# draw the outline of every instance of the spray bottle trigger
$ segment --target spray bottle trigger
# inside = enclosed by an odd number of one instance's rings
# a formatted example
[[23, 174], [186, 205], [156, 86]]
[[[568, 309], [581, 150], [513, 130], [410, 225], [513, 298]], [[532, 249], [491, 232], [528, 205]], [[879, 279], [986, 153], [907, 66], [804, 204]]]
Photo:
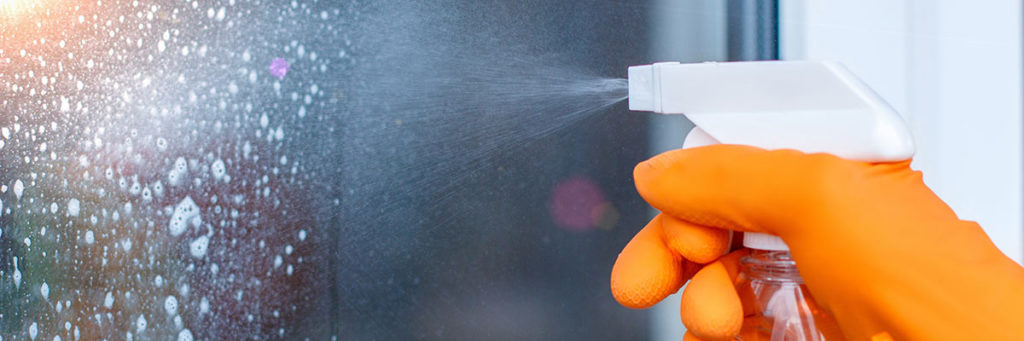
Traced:
[[[762, 233], [747, 232], [744, 235], [743, 243], [745, 247], [762, 250], [788, 251], [788, 247], [782, 239], [773, 235]], [[700, 128], [695, 126], [688, 134], [684, 141], [682, 149], [693, 148], [711, 145], [722, 143]], [[730, 243], [734, 235], [730, 234]]]

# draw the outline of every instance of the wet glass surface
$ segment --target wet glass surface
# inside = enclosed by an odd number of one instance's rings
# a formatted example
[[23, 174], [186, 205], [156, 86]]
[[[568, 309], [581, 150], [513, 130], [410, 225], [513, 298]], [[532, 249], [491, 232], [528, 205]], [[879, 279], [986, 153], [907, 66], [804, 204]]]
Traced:
[[624, 104], [598, 90], [579, 90], [624, 75], [626, 66], [645, 62], [645, 4], [626, 1], [211, 1], [43, 0], [0, 3], [0, 262], [0, 338], [43, 340], [147, 339], [642, 339], [647, 333], [646, 313], [621, 308], [610, 295], [607, 277], [618, 251], [646, 220], [647, 208], [632, 189], [631, 168], [647, 155], [645, 116], [628, 113]]

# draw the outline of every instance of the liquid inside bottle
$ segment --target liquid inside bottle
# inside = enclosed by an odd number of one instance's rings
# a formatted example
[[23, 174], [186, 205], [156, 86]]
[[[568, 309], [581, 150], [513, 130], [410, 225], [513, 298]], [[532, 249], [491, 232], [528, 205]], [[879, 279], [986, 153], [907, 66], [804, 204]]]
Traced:
[[781, 251], [752, 250], [751, 254], [741, 259], [741, 268], [740, 281], [737, 287], [741, 298], [744, 303], [745, 316], [742, 330], [737, 340], [748, 341], [758, 340], [773, 341], [795, 341], [844, 340], [842, 335], [833, 317], [816, 304], [799, 274], [789, 252]]

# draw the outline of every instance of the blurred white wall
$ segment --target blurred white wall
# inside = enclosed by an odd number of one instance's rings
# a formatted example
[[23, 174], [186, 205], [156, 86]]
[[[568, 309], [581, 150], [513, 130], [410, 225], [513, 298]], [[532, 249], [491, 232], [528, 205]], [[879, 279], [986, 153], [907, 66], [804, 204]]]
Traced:
[[963, 218], [979, 222], [1002, 251], [1019, 262], [1024, 262], [1023, 179], [1024, 152], [1022, 110], [1024, 87], [1022, 64], [1022, 7], [1020, 1], [989, 0], [975, 1], [940, 0], [780, 0], [780, 52], [783, 59], [837, 60], [844, 63], [892, 104], [907, 120], [914, 134], [918, 149], [913, 167], [924, 172], [926, 183]]

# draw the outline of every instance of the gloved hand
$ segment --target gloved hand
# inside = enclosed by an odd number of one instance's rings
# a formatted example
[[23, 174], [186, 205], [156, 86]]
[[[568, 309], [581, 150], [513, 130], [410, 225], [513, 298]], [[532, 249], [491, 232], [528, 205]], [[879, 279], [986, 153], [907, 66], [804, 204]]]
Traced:
[[737, 263], [744, 250], [719, 258], [729, 247], [727, 230], [763, 232], [780, 236], [788, 245], [806, 285], [820, 306], [833, 314], [847, 340], [1024, 340], [1024, 268], [1001, 253], [976, 223], [958, 219], [955, 213], [924, 184], [920, 173], [909, 168], [909, 162], [874, 164], [851, 161], [825, 154], [806, 154], [789, 150], [769, 151], [747, 146], [719, 145], [666, 152], [638, 165], [634, 173], [637, 188], [642, 197], [661, 212], [621, 252], [611, 273], [611, 289], [617, 301], [630, 308], [646, 308], [675, 292], [692, 277], [682, 297], [681, 318], [689, 330], [686, 339], [732, 339], [740, 331], [744, 308], [735, 290]]

